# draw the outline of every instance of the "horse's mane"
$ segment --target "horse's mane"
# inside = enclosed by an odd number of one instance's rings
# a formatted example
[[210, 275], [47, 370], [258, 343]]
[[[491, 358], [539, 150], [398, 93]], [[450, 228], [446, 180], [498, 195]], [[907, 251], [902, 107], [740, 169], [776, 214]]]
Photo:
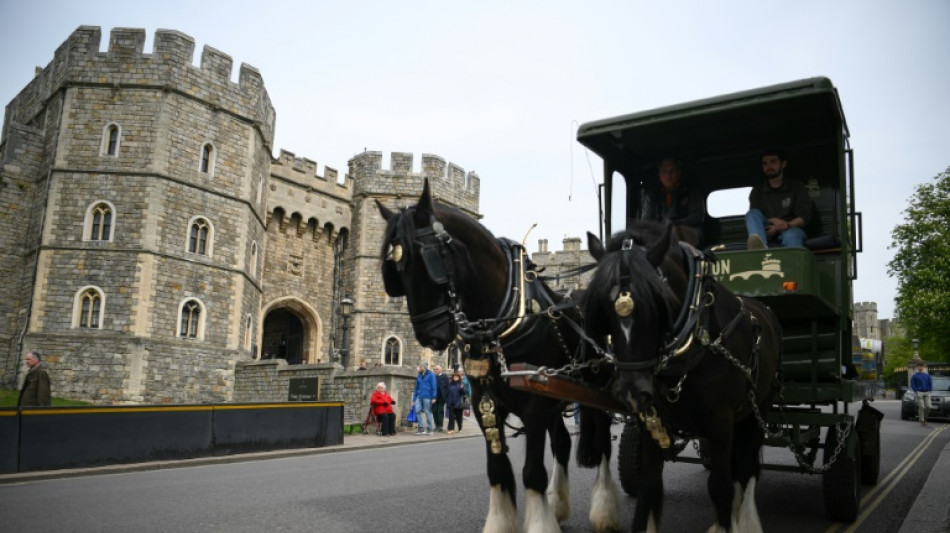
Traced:
[[[647, 259], [646, 250], [653, 246], [664, 237], [667, 230], [666, 225], [643, 221], [639, 222], [624, 230], [613, 235], [606, 246], [606, 253], [598, 262], [598, 267], [589, 284], [585, 297], [584, 306], [586, 319], [593, 325], [608, 324], [603, 314], [613, 307], [613, 301], [617, 295], [611, 293], [620, 280], [622, 256], [621, 249], [624, 241], [629, 238], [633, 238], [634, 246], [630, 253], [629, 267], [632, 280], [630, 285], [631, 295], [636, 304], [635, 316], [639, 324], [651, 324], [660, 331], [665, 332], [671, 327], [674, 317], [673, 313], [678, 311], [678, 299], [670, 287], [661, 277], [654, 266]], [[679, 246], [671, 246], [667, 252], [667, 256], [676, 251]]]

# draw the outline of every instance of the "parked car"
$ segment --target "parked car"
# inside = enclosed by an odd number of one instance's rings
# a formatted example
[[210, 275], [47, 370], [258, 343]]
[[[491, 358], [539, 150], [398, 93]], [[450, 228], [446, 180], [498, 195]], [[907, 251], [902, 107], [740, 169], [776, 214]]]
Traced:
[[[941, 375], [937, 376], [931, 376], [933, 388], [931, 395], [931, 401], [932, 407], [930, 412], [928, 418], [950, 418], [950, 376]], [[907, 389], [902, 398], [901, 413], [901, 418], [905, 420], [910, 419], [918, 419], [917, 410], [916, 397], [914, 391]]]

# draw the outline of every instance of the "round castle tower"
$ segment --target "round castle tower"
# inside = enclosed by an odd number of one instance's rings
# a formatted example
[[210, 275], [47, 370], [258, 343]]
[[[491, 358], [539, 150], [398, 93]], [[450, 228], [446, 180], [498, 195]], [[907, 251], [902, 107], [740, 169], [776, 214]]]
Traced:
[[19, 375], [19, 354], [32, 349], [48, 354], [55, 394], [103, 403], [229, 401], [235, 361], [250, 358], [261, 301], [261, 251], [265, 234], [265, 207], [275, 115], [258, 70], [241, 64], [237, 83], [231, 81], [232, 59], [207, 45], [196, 68], [192, 63], [195, 40], [176, 31], [158, 30], [152, 54], [143, 53], [145, 30], [116, 28], [111, 32], [108, 51], [100, 53], [100, 29], [82, 26], [56, 51], [53, 61], [7, 106], [4, 123], [0, 175], [18, 186], [3, 186], [5, 201], [13, 189], [21, 192], [21, 210], [7, 217], [22, 223], [3, 236], [14, 252], [4, 255], [3, 271], [12, 281], [16, 300], [1, 311], [15, 318], [3, 325], [3, 381], [11, 386]]

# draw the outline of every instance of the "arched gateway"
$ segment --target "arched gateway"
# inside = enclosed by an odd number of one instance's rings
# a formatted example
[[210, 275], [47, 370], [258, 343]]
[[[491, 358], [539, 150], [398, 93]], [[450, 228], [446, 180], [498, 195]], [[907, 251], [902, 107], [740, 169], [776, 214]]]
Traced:
[[267, 305], [263, 311], [260, 358], [284, 358], [288, 364], [306, 364], [319, 362], [322, 323], [316, 311], [306, 303], [295, 297], [284, 297], [276, 300]]

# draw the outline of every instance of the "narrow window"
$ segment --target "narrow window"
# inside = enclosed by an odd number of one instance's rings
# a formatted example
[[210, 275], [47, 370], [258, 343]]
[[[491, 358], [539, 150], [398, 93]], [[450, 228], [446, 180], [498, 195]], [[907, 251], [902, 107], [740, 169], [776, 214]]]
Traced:
[[111, 240], [112, 211], [109, 205], [102, 203], [95, 206], [92, 211], [92, 218], [91, 233], [88, 240], [94, 240], [107, 241]]
[[206, 143], [201, 148], [201, 162], [198, 166], [198, 170], [206, 174], [210, 173], [214, 168], [214, 145], [210, 143]]
[[90, 288], [83, 292], [81, 299], [81, 307], [79, 321], [79, 327], [84, 328], [89, 328], [98, 329], [100, 325], [101, 295], [96, 289]]
[[190, 300], [184, 304], [181, 313], [179, 336], [185, 338], [198, 338], [198, 329], [201, 310], [200, 304], [194, 300]]
[[199, 218], [194, 221], [191, 226], [188, 251], [191, 252], [203, 255], [207, 255], [207, 244], [209, 232], [209, 227], [207, 221], [204, 219]]
[[113, 124], [109, 126], [108, 130], [108, 134], [107, 155], [112, 156], [116, 156], [118, 150], [119, 130], [118, 126]]
[[384, 365], [400, 365], [400, 347], [398, 339], [391, 337], [386, 340], [384, 359]]
[[248, 314], [246, 317], [245, 326], [245, 349], [249, 349], [251, 347], [252, 331], [252, 320], [251, 315]]
[[252, 278], [256, 276], [256, 271], [258, 250], [257, 243], [253, 241], [251, 249], [249, 271], [250, 269], [250, 275]]

